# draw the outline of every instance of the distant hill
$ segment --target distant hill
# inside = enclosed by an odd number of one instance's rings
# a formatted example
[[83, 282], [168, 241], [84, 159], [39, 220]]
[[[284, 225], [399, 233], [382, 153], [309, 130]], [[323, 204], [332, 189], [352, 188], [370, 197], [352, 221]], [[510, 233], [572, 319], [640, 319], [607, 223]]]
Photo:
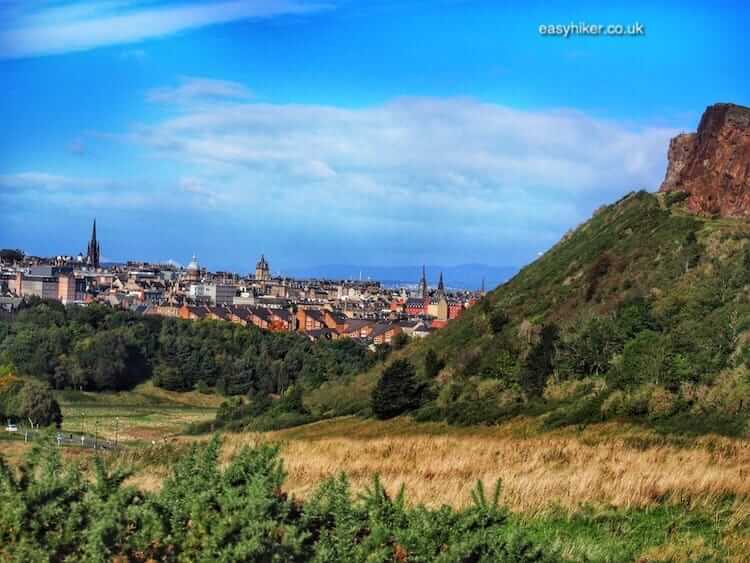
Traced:
[[[406, 266], [372, 266], [331, 264], [304, 268], [295, 268], [284, 271], [283, 274], [303, 278], [338, 279], [370, 279], [379, 281], [387, 285], [417, 285], [420, 279], [422, 271], [422, 265]], [[475, 290], [481, 287], [483, 280], [487, 289], [493, 288], [509, 279], [520, 269], [516, 266], [491, 266], [483, 264], [464, 264], [452, 266], [426, 265], [428, 284], [437, 285], [439, 274], [443, 272], [446, 285], [450, 288]]]

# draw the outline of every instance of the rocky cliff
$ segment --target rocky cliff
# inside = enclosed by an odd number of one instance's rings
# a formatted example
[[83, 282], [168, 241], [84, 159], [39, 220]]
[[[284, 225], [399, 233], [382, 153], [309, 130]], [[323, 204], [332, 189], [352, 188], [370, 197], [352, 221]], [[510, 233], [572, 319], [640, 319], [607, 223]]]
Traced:
[[707, 108], [701, 119], [697, 132], [678, 135], [670, 143], [668, 155], [668, 167], [665, 179], [659, 191], [683, 191], [689, 194], [686, 200], [687, 208], [692, 212], [703, 215], [716, 215], [724, 217], [750, 217], [750, 108], [731, 104], [715, 104]]

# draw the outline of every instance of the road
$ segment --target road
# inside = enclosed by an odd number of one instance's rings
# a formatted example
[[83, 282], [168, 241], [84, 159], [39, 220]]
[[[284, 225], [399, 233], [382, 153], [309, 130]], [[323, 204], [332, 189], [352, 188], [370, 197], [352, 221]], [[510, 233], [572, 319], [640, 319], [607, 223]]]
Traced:
[[95, 439], [94, 437], [85, 435], [59, 432], [55, 436], [56, 443], [61, 446], [63, 445], [76, 446], [94, 449], [113, 449], [117, 446], [113, 441], [100, 438]]

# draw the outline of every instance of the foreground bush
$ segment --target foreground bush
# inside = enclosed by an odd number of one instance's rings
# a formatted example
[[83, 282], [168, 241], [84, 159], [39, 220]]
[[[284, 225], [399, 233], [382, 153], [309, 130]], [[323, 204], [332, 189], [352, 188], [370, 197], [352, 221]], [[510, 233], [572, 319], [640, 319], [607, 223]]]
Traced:
[[96, 561], [121, 560], [210, 561], [552, 561], [554, 556], [533, 543], [524, 530], [509, 522], [506, 512], [499, 504], [499, 483], [490, 499], [479, 482], [473, 494], [474, 506], [459, 513], [446, 506], [437, 510], [407, 506], [403, 491], [391, 499], [377, 479], [366, 493], [354, 501], [345, 475], [325, 481], [306, 504], [288, 497], [281, 489], [285, 476], [276, 446], [266, 445], [243, 449], [223, 471], [218, 464], [219, 441], [215, 438], [207, 445], [195, 446], [177, 464], [159, 493], [145, 493], [123, 485], [124, 471], [108, 472], [101, 458], [95, 460], [95, 480], [89, 481], [73, 465], [62, 465], [57, 448], [38, 442], [17, 473], [0, 462], [0, 560], [21, 561], [73, 560]]

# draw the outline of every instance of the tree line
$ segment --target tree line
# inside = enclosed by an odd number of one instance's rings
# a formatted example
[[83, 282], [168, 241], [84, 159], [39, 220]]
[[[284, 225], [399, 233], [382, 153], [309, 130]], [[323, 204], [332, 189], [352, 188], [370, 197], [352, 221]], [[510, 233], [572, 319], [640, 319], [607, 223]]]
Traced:
[[214, 388], [225, 395], [282, 393], [294, 383], [311, 386], [367, 369], [378, 356], [352, 340], [312, 342], [303, 335], [292, 333], [270, 333], [251, 326], [211, 320], [192, 321], [141, 315], [98, 304], [84, 306], [65, 306], [58, 302], [34, 299], [20, 310], [13, 321], [0, 322], [0, 364], [17, 374], [47, 382], [53, 389], [73, 389], [93, 391], [125, 390], [152, 378], [155, 384], [167, 389], [179, 391]]

